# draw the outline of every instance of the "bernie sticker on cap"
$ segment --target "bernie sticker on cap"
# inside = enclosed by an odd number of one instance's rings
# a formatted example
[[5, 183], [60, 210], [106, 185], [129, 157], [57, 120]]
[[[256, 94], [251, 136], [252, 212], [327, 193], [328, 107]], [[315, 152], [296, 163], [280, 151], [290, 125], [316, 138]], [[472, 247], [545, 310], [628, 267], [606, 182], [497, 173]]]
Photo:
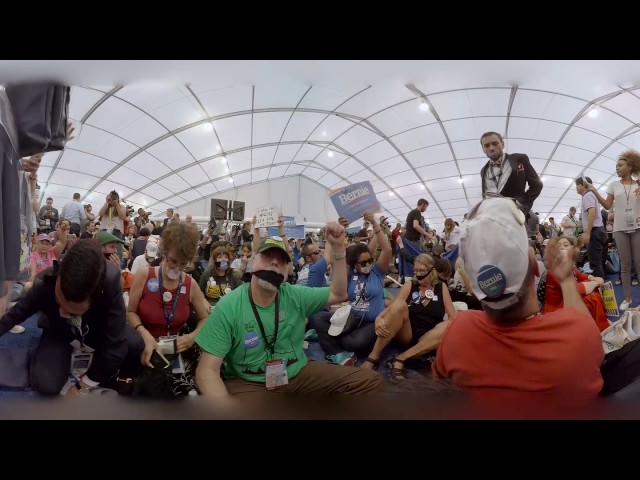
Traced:
[[484, 265], [479, 270], [476, 278], [480, 289], [488, 298], [496, 298], [502, 295], [506, 288], [506, 278], [501, 269], [494, 265]]

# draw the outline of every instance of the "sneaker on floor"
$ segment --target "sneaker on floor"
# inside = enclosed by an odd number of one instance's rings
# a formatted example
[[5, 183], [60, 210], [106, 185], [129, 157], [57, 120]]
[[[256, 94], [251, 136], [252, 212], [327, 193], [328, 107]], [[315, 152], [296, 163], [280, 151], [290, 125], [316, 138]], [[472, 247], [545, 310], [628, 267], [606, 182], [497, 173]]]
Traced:
[[304, 340], [309, 341], [317, 341], [318, 339], [318, 335], [315, 329], [311, 329], [307, 331], [304, 336]]
[[326, 358], [329, 362], [340, 365], [347, 366], [352, 366], [356, 363], [357, 358], [354, 352], [340, 352], [333, 355], [327, 355]]
[[10, 331], [11, 333], [16, 334], [20, 334], [24, 332], [25, 332], [25, 327], [24, 327], [20, 325], [15, 325]]
[[625, 300], [620, 304], [619, 309], [620, 311], [624, 311], [624, 310], [628, 309], [631, 303], [632, 302], [628, 301]]

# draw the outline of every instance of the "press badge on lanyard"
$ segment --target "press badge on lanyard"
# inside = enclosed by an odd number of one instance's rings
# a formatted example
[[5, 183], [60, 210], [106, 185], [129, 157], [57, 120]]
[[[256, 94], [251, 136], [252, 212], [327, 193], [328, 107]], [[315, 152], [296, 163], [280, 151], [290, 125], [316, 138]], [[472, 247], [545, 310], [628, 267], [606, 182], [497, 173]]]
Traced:
[[249, 300], [265, 344], [266, 349], [272, 359], [265, 363], [265, 385], [268, 390], [274, 389], [288, 384], [288, 374], [286, 368], [287, 364], [286, 359], [273, 359], [275, 352], [275, 347], [277, 340], [279, 325], [279, 295], [276, 294], [275, 302], [274, 325], [274, 334], [270, 342], [267, 340], [267, 336], [265, 332], [263, 323], [253, 300], [251, 290], [251, 286], [249, 286], [248, 291]]

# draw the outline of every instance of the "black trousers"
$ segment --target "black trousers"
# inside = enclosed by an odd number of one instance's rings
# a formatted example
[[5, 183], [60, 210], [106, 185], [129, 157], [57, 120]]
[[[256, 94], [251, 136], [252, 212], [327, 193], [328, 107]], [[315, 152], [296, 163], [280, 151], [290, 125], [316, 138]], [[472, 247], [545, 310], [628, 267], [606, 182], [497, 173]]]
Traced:
[[327, 333], [331, 325], [330, 320], [333, 313], [329, 312], [319, 312], [314, 315], [314, 325], [318, 336], [318, 340], [321, 346], [327, 355], [333, 355], [343, 351], [354, 352], [359, 356], [364, 356], [370, 353], [377, 338], [375, 330], [374, 322], [367, 322], [349, 332], [344, 332], [337, 336], [332, 336]]
[[608, 253], [607, 242], [607, 235], [604, 227], [593, 227], [591, 233], [588, 248], [587, 246], [587, 251], [590, 267], [593, 271], [592, 275], [596, 277], [606, 278], [605, 277], [603, 265]]
[[[58, 395], [69, 377], [72, 348], [70, 344], [74, 339], [70, 329], [66, 332], [53, 331], [49, 329], [44, 329], [39, 344], [31, 361], [30, 376], [30, 382], [32, 389], [43, 395]], [[137, 376], [142, 369], [140, 362], [140, 356], [145, 347], [140, 335], [127, 325], [126, 332], [128, 351], [126, 359], [119, 370], [121, 375], [131, 377]]]

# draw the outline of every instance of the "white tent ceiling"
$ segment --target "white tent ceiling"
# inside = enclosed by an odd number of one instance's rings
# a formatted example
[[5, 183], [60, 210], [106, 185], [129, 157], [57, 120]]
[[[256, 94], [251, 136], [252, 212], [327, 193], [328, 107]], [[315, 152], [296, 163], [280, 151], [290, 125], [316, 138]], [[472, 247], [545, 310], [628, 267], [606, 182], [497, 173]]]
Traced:
[[[295, 61], [1, 62], [3, 82], [55, 77], [74, 85], [69, 113], [81, 132], [62, 153], [47, 153], [43, 159], [39, 182], [60, 208], [78, 190], [85, 201], [100, 205], [106, 193], [117, 189], [128, 203], [158, 212], [169, 206], [179, 208], [200, 198], [212, 196], [235, 187], [288, 176], [303, 176], [329, 190], [369, 179], [390, 220], [402, 222], [421, 196], [431, 201], [426, 217], [439, 229], [447, 216], [459, 220], [481, 196], [479, 170], [486, 161], [478, 141], [483, 132], [493, 130], [505, 134], [506, 151], [527, 153], [545, 185], [533, 208], [543, 217], [561, 217], [580, 200], [571, 181], [583, 172], [602, 188], [615, 177], [615, 159], [624, 149], [640, 147], [640, 61]], [[421, 111], [422, 98], [431, 108]]]

